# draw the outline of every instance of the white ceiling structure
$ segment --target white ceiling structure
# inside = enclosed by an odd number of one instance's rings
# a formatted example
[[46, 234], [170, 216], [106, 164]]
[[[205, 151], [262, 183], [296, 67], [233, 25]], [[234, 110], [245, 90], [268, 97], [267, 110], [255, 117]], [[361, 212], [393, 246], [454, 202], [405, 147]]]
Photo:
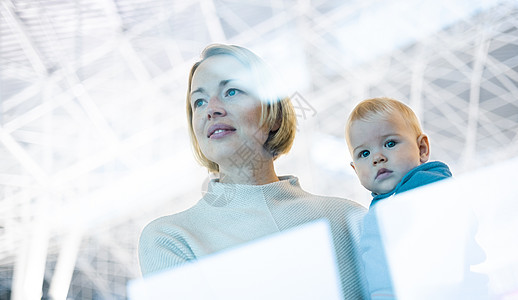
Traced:
[[343, 132], [347, 114], [358, 101], [375, 96], [387, 96], [407, 102], [416, 110], [432, 142], [432, 158], [445, 161], [458, 174], [518, 156], [518, 3], [514, 1], [356, 1], [290, 0], [280, 1], [195, 0], [185, 1], [149, 0], [0, 0], [0, 299], [27, 299], [99, 299], [125, 299], [127, 281], [140, 275], [135, 252], [140, 229], [153, 218], [185, 209], [198, 200], [208, 174], [194, 163], [187, 134], [184, 107], [188, 70], [206, 44], [219, 42], [243, 45], [255, 51], [278, 70], [293, 95], [299, 122], [298, 135], [291, 153], [277, 161], [278, 174], [297, 174], [306, 189], [314, 193], [343, 196], [367, 205], [368, 196], [350, 170]]

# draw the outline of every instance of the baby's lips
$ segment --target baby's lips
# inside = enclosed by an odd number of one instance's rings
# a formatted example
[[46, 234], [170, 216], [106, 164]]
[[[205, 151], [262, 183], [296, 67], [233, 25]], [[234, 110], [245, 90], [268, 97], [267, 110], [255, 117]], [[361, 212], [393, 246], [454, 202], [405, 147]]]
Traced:
[[385, 168], [380, 168], [382, 169], [379, 169], [377, 173], [376, 178], [382, 174], [391, 172], [391, 171]]

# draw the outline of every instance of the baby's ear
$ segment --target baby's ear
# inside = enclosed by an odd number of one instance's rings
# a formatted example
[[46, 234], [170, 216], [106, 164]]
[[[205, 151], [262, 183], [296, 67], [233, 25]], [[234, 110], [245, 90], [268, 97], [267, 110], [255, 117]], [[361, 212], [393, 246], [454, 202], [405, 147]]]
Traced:
[[355, 172], [356, 172], [356, 171], [355, 167], [354, 162], [350, 162], [350, 166], [352, 167]]
[[417, 139], [417, 143], [419, 150], [420, 158], [420, 162], [425, 164], [428, 160], [430, 155], [430, 147], [428, 138], [426, 134], [421, 134]]

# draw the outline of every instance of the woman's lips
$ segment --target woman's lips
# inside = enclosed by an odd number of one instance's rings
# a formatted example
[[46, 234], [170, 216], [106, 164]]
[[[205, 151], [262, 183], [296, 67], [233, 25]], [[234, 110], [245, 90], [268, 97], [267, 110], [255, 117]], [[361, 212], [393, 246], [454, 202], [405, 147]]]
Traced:
[[225, 124], [214, 124], [209, 127], [207, 137], [212, 139], [216, 139], [221, 138], [229, 134], [233, 133], [236, 129], [233, 127], [229, 125]]
[[389, 176], [389, 175], [393, 172], [385, 168], [380, 168], [382, 169], [379, 169], [375, 178], [376, 179], [380, 179], [380, 180], [385, 178]]

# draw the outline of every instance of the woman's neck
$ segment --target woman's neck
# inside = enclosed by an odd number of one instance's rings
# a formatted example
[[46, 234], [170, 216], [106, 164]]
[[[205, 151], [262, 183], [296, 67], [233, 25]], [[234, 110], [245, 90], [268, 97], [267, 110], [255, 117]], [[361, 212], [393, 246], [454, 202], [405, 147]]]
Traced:
[[231, 167], [223, 168], [220, 165], [220, 169], [219, 176], [220, 174], [219, 182], [224, 183], [246, 184], [253, 185], [261, 185], [279, 181], [274, 169], [273, 160], [268, 160], [266, 161], [258, 161], [251, 163], [243, 165], [232, 165]]

